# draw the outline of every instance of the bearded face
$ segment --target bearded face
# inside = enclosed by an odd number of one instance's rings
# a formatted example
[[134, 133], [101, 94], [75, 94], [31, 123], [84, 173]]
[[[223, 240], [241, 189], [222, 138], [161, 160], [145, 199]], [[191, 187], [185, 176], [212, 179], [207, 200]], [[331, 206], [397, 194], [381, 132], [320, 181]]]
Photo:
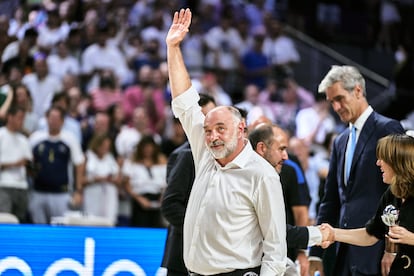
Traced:
[[232, 136], [230, 138], [228, 142], [223, 141], [218, 139], [211, 142], [207, 144], [207, 147], [209, 151], [214, 157], [216, 159], [222, 159], [227, 157], [232, 153], [234, 152], [237, 146], [237, 140], [238, 140], [236, 131], [234, 132]]

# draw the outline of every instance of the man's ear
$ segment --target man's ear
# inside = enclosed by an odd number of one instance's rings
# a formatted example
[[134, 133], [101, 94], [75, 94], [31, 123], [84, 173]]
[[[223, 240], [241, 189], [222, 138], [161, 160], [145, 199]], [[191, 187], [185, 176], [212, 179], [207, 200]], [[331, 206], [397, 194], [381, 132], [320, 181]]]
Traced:
[[359, 98], [363, 97], [363, 93], [361, 85], [357, 84], [356, 83], [354, 90], [355, 95], [357, 99], [361, 99]]
[[257, 143], [256, 147], [256, 151], [259, 155], [263, 156], [265, 152], [267, 147], [266, 146], [264, 142], [261, 141]]
[[238, 126], [240, 133], [243, 137], [246, 135], [246, 124], [244, 120], [242, 120], [239, 124]]

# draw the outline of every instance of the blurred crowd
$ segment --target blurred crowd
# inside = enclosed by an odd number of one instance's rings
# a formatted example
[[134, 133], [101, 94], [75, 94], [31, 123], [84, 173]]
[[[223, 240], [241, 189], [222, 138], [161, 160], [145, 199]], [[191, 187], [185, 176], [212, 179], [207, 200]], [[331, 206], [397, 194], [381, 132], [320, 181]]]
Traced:
[[[182, 46], [184, 59], [198, 91], [213, 97], [217, 105], [235, 105], [245, 111], [248, 125], [264, 117], [283, 128], [292, 138], [292, 149], [307, 175], [312, 199], [309, 218], [315, 218], [319, 184], [327, 168], [313, 168], [311, 158], [327, 160], [331, 138], [343, 127], [330, 112], [329, 104], [325, 99], [301, 86], [294, 78], [294, 66], [300, 66], [300, 56], [292, 39], [284, 33], [281, 12], [286, 11], [286, 21], [301, 17], [293, 16], [295, 0], [281, 10], [283, 1], [216, 1], [212, 0], [190, 1], [155, 0], [117, 1], [68, 0], [21, 1], [5, 0], [0, 2], [0, 51], [1, 55], [0, 90], [0, 120], [3, 127], [0, 133], [0, 187], [13, 188], [28, 194], [28, 200], [23, 200], [8, 190], [10, 204], [0, 207], [16, 214], [21, 222], [36, 223], [50, 223], [53, 217], [62, 215], [69, 210], [80, 210], [86, 214], [106, 217], [115, 225], [162, 227], [167, 226], [159, 211], [162, 193], [167, 184], [165, 179], [167, 159], [171, 152], [187, 140], [178, 120], [174, 118], [170, 109], [170, 96], [167, 75], [165, 37], [172, 19], [172, 12], [182, 7], [191, 7], [194, 11], [193, 23], [188, 36]], [[20, 145], [13, 144], [14, 137], [19, 137]], [[333, 1], [316, 1], [328, 6]]]

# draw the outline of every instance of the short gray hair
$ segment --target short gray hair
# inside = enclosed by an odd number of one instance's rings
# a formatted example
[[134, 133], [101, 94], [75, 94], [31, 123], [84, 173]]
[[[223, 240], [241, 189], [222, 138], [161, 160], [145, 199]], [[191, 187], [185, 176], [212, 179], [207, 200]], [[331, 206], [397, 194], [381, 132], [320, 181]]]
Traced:
[[352, 66], [345, 65], [341, 66], [337, 65], [333, 65], [330, 70], [321, 82], [318, 87], [318, 93], [326, 93], [326, 89], [338, 82], [342, 83], [342, 87], [346, 90], [350, 92], [355, 88], [355, 86], [359, 84], [362, 88], [363, 94], [366, 98], [366, 92], [365, 81], [363, 77], [357, 68]]
[[236, 108], [232, 106], [227, 106], [225, 107], [229, 110], [233, 117], [233, 120], [236, 126], [243, 120], [243, 118], [239, 110]]

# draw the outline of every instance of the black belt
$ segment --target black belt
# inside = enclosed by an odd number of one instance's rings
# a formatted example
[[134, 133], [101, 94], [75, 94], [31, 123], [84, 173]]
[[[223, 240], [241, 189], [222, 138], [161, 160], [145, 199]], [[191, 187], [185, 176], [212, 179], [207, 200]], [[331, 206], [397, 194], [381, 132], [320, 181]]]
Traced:
[[[208, 275], [209, 276], [244, 276], [242, 275], [251, 276], [255, 276], [260, 275], [260, 272], [261, 266], [256, 266], [258, 267], [243, 269], [237, 269], [230, 272], [221, 273], [210, 275]], [[189, 276], [207, 276], [207, 275], [205, 275], [194, 272], [189, 272]]]

